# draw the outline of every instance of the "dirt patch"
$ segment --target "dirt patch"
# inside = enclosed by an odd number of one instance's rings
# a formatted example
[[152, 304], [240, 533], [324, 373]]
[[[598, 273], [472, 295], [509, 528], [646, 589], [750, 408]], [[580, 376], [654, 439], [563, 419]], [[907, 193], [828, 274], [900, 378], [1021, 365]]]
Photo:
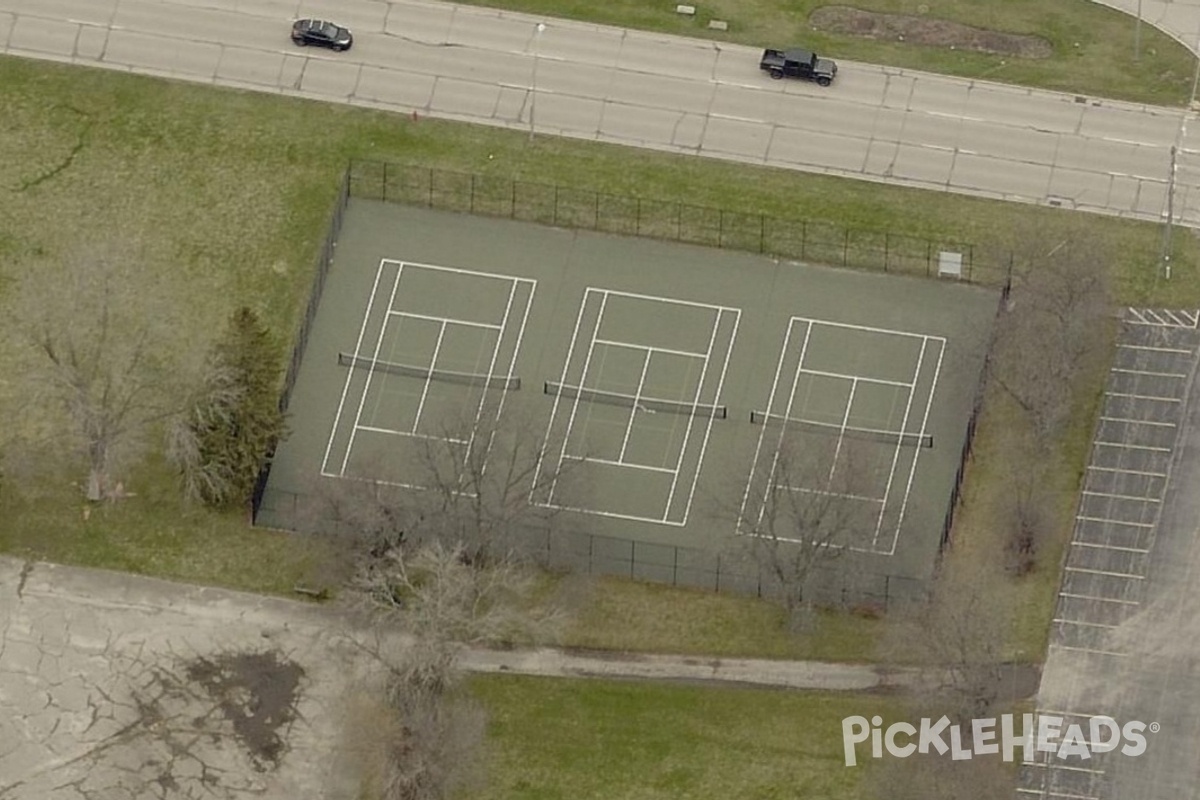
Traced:
[[1049, 58], [1054, 52], [1049, 41], [1037, 36], [1005, 33], [976, 28], [947, 20], [918, 16], [883, 14], [842, 6], [824, 6], [813, 12], [808, 20], [816, 30], [884, 41], [899, 41], [910, 44], [1033, 59]]
[[304, 670], [298, 665], [281, 657], [278, 652], [222, 654], [212, 659], [200, 658], [188, 664], [186, 670], [187, 677], [203, 688], [217, 705], [260, 771], [276, 766], [285, 749], [285, 733], [297, 716], [296, 705]]

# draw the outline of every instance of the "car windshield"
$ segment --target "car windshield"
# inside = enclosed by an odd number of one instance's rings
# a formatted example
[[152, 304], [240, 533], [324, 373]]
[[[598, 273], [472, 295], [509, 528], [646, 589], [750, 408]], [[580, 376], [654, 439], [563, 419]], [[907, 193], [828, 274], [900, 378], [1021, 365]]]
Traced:
[[323, 23], [313, 31], [326, 38], [333, 39], [337, 38], [340, 30], [337, 26], [331, 23]]

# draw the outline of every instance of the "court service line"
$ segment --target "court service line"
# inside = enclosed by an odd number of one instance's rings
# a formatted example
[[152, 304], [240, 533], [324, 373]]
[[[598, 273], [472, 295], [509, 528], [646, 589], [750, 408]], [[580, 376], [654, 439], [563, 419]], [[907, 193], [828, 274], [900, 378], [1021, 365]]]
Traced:
[[667, 298], [609, 289], [599, 289], [595, 291], [609, 295], [656, 302], [683, 305], [683, 306], [713, 310], [737, 311], [739, 309], [724, 306], [672, 298]]
[[446, 266], [384, 258], [381, 262], [399, 265], [401, 270], [406, 266], [437, 272], [444, 272], [474, 276], [494, 280], [512, 280], [513, 276], [500, 273], [485, 272]]
[[[686, 524], [698, 485], [699, 477], [702, 468], [715, 421], [713, 417], [709, 417], [706, 422], [705, 437], [702, 443], [689, 493], [682, 524]], [[740, 324], [740, 309], [733, 309], [728, 311], [734, 316], [733, 326], [722, 363], [722, 367], [716, 388], [715, 401], [719, 403], [727, 375], [728, 367], [730, 361]], [[725, 313], [724, 309], [718, 315], [718, 323]]]
[[656, 524], [663, 524], [675, 527], [683, 527], [684, 523], [671, 521], [665, 519], [633, 515], [558, 504], [548, 502], [540, 505], [544, 507], [564, 511], [569, 511], [608, 518]]
[[692, 358], [704, 358], [706, 354], [689, 351], [686, 351], [628, 342], [597, 338], [594, 343], [608, 346], [647, 351], [654, 353], [660, 353]]
[[907, 428], [909, 418], [915, 393], [915, 386], [918, 381], [928, 343], [928, 339], [923, 339], [921, 345], [905, 405], [905, 410], [890, 467], [888, 480], [885, 486], [884, 494], [872, 540], [872, 548], [877, 547], [885, 513], [903, 444], [903, 435]]
[[[664, 519], [669, 518], [671, 507], [676, 490], [680, 473], [683, 467], [683, 462], [696, 420], [695, 412], [700, 403], [704, 388], [708, 369], [723, 313], [719, 310], [714, 316], [710, 333], [710, 338], [706, 349], [699, 379], [694, 393], [692, 406], [693, 412], [688, 421], [675, 467], [675, 473], [668, 491], [663, 515]], [[682, 518], [686, 521], [692, 499], [689, 495], [689, 499]], [[719, 392], [713, 404], [719, 403], [720, 397]], [[697, 464], [697, 474], [702, 465]], [[711, 431], [711, 419], [709, 423]]]
[[913, 389], [913, 385], [897, 381], [863, 376], [850, 375], [806, 368], [801, 368], [801, 371], [807, 374], [846, 380], [856, 380], [874, 384], [895, 386], [909, 389]]
[[[325, 476], [333, 443], [339, 427], [341, 414], [343, 412], [349, 388], [354, 376], [354, 371], [350, 370], [345, 381], [339, 402], [338, 407], [322, 461], [321, 472]], [[383, 261], [381, 261], [371, 290], [358, 337], [357, 337], [354, 351], [356, 356], [360, 353], [367, 326], [383, 273]], [[344, 474], [344, 461], [342, 470]]]
[[676, 471], [666, 467], [659, 467], [616, 460], [569, 454], [563, 458], [581, 463], [594, 463], [611, 466], [668, 474], [672, 474]]
[[934, 337], [922, 334], [891, 329], [886, 329], [862, 325], [803, 317], [792, 317], [793, 320], [805, 321], [817, 325], [842, 328], [867, 332], [878, 333], [911, 338], [930, 339], [939, 339], [944, 342], [943, 337]]
[[[939, 380], [945, 352], [945, 339], [938, 337], [927, 337], [926, 342], [922, 349], [923, 354], [926, 345], [931, 339], [938, 342], [938, 355], [922, 419], [920, 431], [920, 436], [923, 440], [928, 429], [928, 421]], [[902, 524], [906, 515], [908, 503], [911, 497], [912, 487], [922, 453], [925, 448], [918, 448], [915, 454], [906, 487], [904, 496], [893, 537], [893, 543], [888, 554], [894, 554]]]
[[[760, 431], [740, 508], [735, 531], [741, 528], [746, 519], [746, 514], [754, 478], [758, 467], [767, 429], [765, 424]], [[773, 378], [767, 404], [768, 415], [776, 397], [786, 355], [788, 351], [793, 331], [797, 318], [793, 317], [789, 320], [776, 368]]]
[[444, 317], [414, 312], [389, 310], [387, 315], [391, 316], [443, 323], [451, 323], [466, 327], [487, 329], [490, 330], [499, 330], [500, 326], [493, 323], [484, 323], [448, 317]]
[[[345, 453], [342, 462], [339, 475], [344, 476], [358, 428], [359, 428], [365, 403], [375, 370], [373, 369], [368, 372]], [[386, 315], [380, 330], [372, 357], [372, 364], [377, 363], [383, 340], [387, 330], [387, 320]], [[388, 302], [388, 309], [394, 302], [401, 278], [402, 268], [397, 270]]]
[[[583, 318], [586, 312], [589, 298], [593, 291], [591, 287], [587, 287], [583, 296], [572, 333], [567, 352], [560, 381], [560, 385], [567, 385], [567, 377], [573, 357]], [[560, 450], [560, 454], [555, 474], [551, 476], [545, 506], [551, 507], [558, 480], [558, 476], [561, 469], [562, 457], [565, 453], [567, 440], [565, 435]], [[556, 422], [562, 395], [559, 393], [555, 395], [548, 421], [544, 441], [549, 443], [555, 420]], [[545, 453], [543, 453], [535, 466], [533, 484], [530, 491], [536, 491], [539, 485]]]

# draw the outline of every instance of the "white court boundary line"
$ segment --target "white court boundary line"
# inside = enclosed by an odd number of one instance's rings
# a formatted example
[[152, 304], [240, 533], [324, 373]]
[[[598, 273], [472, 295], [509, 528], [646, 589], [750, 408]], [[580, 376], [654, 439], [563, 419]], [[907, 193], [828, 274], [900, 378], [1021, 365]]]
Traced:
[[[712, 405], [719, 404], [740, 321], [740, 309], [667, 297], [661, 297], [588, 286], [580, 303], [559, 382], [560, 386], [574, 385], [568, 380], [591, 297], [600, 296], [600, 305], [588, 334], [588, 344], [578, 385], [585, 386], [596, 344], [642, 351], [644, 355], [642, 368], [617, 460], [595, 458], [568, 452], [579, 408], [584, 399], [582, 391], [575, 394], [561, 443], [554, 444], [558, 451], [556, 474], [550, 479], [548, 492], [544, 501], [533, 501], [539, 506], [606, 517], [682, 527], [687, 523], [715, 418], [708, 416], [704, 436], [682, 517], [676, 521], [669, 518], [698, 414], [690, 414], [674, 469], [625, 462], [624, 457], [637, 416], [638, 404], [653, 353], [662, 353], [704, 360], [692, 401], [693, 411], [703, 405], [700, 400], [705, 388], [714, 347], [727, 313], [733, 315], [734, 319]], [[672, 475], [671, 483], [665, 499], [663, 517], [657, 518], [564, 505], [554, 501], [559, 477], [567, 460], [583, 463], [591, 462]], [[699, 353], [609, 339], [599, 335], [610, 297], [623, 298], [714, 311], [706, 353]], [[533, 490], [538, 489], [562, 398], [560, 392], [554, 398], [537, 464], [534, 469]]]
[[[472, 451], [487, 401], [487, 388], [482, 392], [468, 440], [424, 434], [417, 431], [443, 336], [449, 324], [494, 330], [496, 337], [489, 364], [488, 380], [496, 376], [495, 368], [508, 331], [511, 312], [518, 288], [523, 285], [528, 287], [524, 310], [507, 365], [507, 373], [510, 378], [522, 345], [525, 330], [536, 293], [537, 279], [394, 259], [382, 258], [379, 263], [353, 353], [360, 354], [385, 269], [395, 266], [396, 274], [371, 362], [376, 362], [390, 321], [393, 317], [419, 319], [441, 323], [429, 374], [425, 379], [413, 429], [409, 431], [390, 430], [360, 424], [374, 369], [368, 373], [339, 470], [335, 473], [328, 470], [328, 463], [354, 375], [353, 369], [348, 373], [325, 450], [320, 475], [327, 477], [347, 478], [346, 471], [358, 430], [432, 441], [441, 441], [467, 448], [464, 463]], [[415, 312], [397, 311], [393, 307], [405, 267], [462, 275], [507, 283], [509, 289], [502, 321], [498, 324], [431, 316]], [[376, 483], [414, 489], [428, 488], [405, 483], [376, 479]], [[494, 419], [500, 419], [507, 393], [502, 391]], [[493, 429], [488, 438], [486, 454], [490, 454], [496, 433]]]
[[[908, 388], [902, 432], [907, 429], [917, 384], [919, 383], [929, 342], [936, 341], [939, 347], [936, 367], [926, 402], [919, 437], [927, 436], [929, 416], [936, 391], [946, 347], [946, 338], [937, 336], [802, 317], [790, 317], [782, 344], [765, 411], [768, 420], [772, 417], [784, 364], [798, 322], [807, 325], [793, 377], [792, 388], [783, 417], [790, 420], [799, 378], [802, 373], [837, 378], [852, 381], [851, 396], [840, 427], [837, 451], [839, 451], [846, 427], [854, 390], [859, 381]], [[817, 325], [921, 340], [921, 346], [910, 383], [808, 369], [803, 366], [811, 334]], [[902, 436], [896, 444], [883, 499], [865, 498], [881, 504], [870, 548], [850, 546], [851, 550], [894, 556], [920, 457], [920, 450], [914, 455], [890, 548], [880, 551], [878, 543], [903, 444]], [[754, 535], [744, 530], [754, 482], [761, 461], [766, 432], [765, 424], [759, 436], [739, 511], [735, 532], [740, 535]], [[781, 453], [786, 426], [781, 426], [761, 503], [755, 521], [756, 526], [761, 524]], [[825, 494], [840, 494], [794, 487], [788, 487]], [[781, 536], [780, 541], [794, 541]]]

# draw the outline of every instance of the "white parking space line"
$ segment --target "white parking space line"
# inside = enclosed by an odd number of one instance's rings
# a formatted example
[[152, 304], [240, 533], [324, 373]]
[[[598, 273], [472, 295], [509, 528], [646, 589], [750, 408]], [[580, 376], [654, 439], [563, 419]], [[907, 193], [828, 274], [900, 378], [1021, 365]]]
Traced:
[[1149, 471], [1132, 470], [1124, 468], [1105, 467], [1092, 465], [1088, 465], [1087, 469], [1095, 471], [1108, 472], [1131, 475], [1143, 476], [1161, 478], [1167, 478], [1166, 473]]
[[1172, 452], [1171, 448], [1133, 444], [1121, 442], [1102, 441], [1098, 440], [1093, 443], [1098, 446], [1103, 446], [1127, 449], [1145, 450], [1155, 452]]
[[1104, 396], [1126, 398], [1143, 401], [1177, 403], [1181, 403], [1183, 399], [1176, 397], [1171, 397], [1142, 395], [1131, 393], [1127, 393], [1106, 391]]
[[1137, 548], [1102, 544], [1072, 540], [1071, 546], [1086, 547], [1100, 549], [1107, 549], [1121, 552], [1125, 552], [1141, 554], [1148, 554], [1151, 550], [1143, 548]]
[[1141, 425], [1165, 427], [1176, 428], [1175, 422], [1165, 422], [1137, 419], [1102, 416], [1099, 418], [1103, 421]]
[[1154, 523], [1135, 522], [1080, 515], [1075, 518], [1080, 521], [1101, 523], [1121, 526], [1145, 528], [1149, 529], [1155, 527]]
[[1064, 571], [1089, 574], [1093, 574], [1130, 580], [1144, 580], [1146, 576], [1128, 573], [1124, 573], [1087, 568], [1070, 566], [1066, 566]]
[[1158, 498], [1143, 496], [1135, 496], [1093, 491], [1091, 490], [1082, 490], [1081, 495], [1112, 498], [1114, 499], [1141, 502], [1158, 503], [1162, 501]]
[[1123, 599], [1102, 597], [1065, 592], [1060, 592], [1059, 596], [1066, 598], [1119, 604], [1135, 606], [1140, 605], [1139, 601]]

